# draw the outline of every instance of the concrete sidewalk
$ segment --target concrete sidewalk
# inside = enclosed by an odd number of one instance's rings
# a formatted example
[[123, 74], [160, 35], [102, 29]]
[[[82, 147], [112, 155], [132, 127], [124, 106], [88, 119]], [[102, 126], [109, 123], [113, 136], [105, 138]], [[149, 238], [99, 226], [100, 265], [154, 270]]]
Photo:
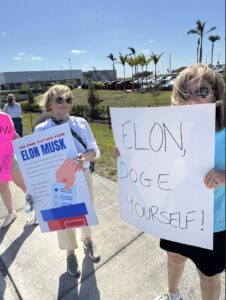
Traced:
[[[55, 299], [64, 300], [127, 300], [134, 300], [153, 299], [162, 289], [167, 287], [166, 264], [166, 253], [159, 248], [159, 239], [143, 233], [128, 225], [120, 219], [118, 208], [117, 189], [117, 184], [98, 175], [94, 175], [95, 206], [100, 224], [93, 229], [93, 236], [102, 253], [101, 261], [97, 264], [93, 264], [84, 252], [80, 242], [77, 252], [80, 267], [83, 275], [77, 280], [66, 273], [66, 252], [58, 249], [56, 233], [41, 233], [39, 227], [25, 226], [26, 222], [25, 215], [23, 211], [24, 203], [24, 195], [15, 185], [11, 184], [15, 206], [18, 211], [18, 217], [9, 228], [0, 230], [0, 299], [11, 300], [21, 299], [26, 300], [51, 300]], [[198, 275], [193, 264], [188, 261], [181, 283], [181, 289], [183, 296], [183, 300], [201, 300]], [[221, 300], [225, 299], [224, 276], [222, 274], [222, 287]], [[0, 219], [6, 214], [1, 200], [0, 202]]]

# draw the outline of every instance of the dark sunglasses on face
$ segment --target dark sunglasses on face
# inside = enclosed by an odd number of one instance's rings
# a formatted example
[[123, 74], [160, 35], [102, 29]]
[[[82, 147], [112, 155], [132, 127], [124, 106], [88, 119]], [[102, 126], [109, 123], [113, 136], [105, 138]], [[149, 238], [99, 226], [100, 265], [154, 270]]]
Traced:
[[73, 98], [68, 98], [66, 99], [62, 97], [57, 97], [56, 100], [57, 103], [60, 104], [67, 103], [68, 104], [72, 104], [73, 100]]
[[211, 92], [211, 89], [209, 88], [203, 87], [199, 87], [201, 88], [196, 89], [194, 92], [197, 97], [201, 98], [205, 98], [209, 96]]

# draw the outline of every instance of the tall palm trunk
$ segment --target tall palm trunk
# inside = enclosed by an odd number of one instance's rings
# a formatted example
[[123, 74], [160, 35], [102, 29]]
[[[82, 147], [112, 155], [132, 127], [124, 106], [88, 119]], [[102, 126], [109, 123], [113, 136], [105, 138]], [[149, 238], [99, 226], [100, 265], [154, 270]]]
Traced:
[[200, 48], [199, 59], [199, 63], [202, 63], [202, 59], [203, 49], [203, 37], [201, 34], [200, 39]]
[[211, 66], [213, 66], [213, 53], [214, 47], [214, 43], [212, 43], [211, 52]]
[[124, 79], [124, 92], [125, 90], [125, 64], [123, 67]]
[[199, 51], [200, 43], [200, 39], [198, 39], [197, 44], [197, 64], [199, 61]]

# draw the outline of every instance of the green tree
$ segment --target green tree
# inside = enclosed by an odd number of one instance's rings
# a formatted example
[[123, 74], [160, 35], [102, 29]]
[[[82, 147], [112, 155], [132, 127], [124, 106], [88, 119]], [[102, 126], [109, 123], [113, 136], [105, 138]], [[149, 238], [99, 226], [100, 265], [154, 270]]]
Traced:
[[213, 57], [214, 47], [214, 43], [219, 40], [220, 40], [220, 36], [218, 35], [211, 35], [207, 38], [212, 42], [211, 53], [211, 66], [213, 66]]
[[199, 60], [199, 56], [200, 42], [200, 38], [198, 38], [197, 43], [197, 59], [196, 61], [198, 64]]
[[123, 67], [124, 82], [124, 91], [125, 89], [125, 67], [127, 60], [127, 55], [122, 55], [119, 51], [119, 58], [120, 62], [118, 63], [121, 63]]
[[106, 57], [108, 58], [112, 61], [113, 71], [115, 71], [115, 67], [116, 57], [114, 57], [113, 53], [111, 53]]
[[127, 64], [131, 67], [132, 75], [132, 84], [133, 88], [131, 89], [134, 89], [134, 73], [135, 59], [132, 57], [127, 57]]
[[94, 86], [91, 80], [89, 83], [88, 94], [88, 98], [87, 100], [90, 107], [90, 114], [91, 118], [97, 117], [98, 115], [98, 111], [97, 106], [104, 100], [100, 99], [100, 98], [96, 91]]
[[[145, 64], [146, 66], [147, 62], [145, 55], [142, 53], [140, 54], [139, 54], [137, 58], [138, 62], [141, 67], [142, 72], [143, 74], [144, 69], [143, 71]], [[142, 87], [143, 85], [143, 77], [142, 79]]]
[[135, 74], [137, 73], [136, 64], [136, 59], [135, 61], [136, 57], [136, 52], [135, 48], [131, 47], [129, 47], [127, 48], [131, 51], [128, 55], [130, 56], [133, 55], [134, 60]]
[[200, 42], [199, 55], [199, 63], [203, 62], [202, 61], [203, 47], [203, 39], [204, 35], [205, 35], [210, 32], [216, 29], [216, 27], [215, 26], [211, 27], [208, 31], [204, 32], [205, 28], [206, 22], [203, 22], [203, 23], [198, 19], [196, 22], [196, 28], [192, 29], [187, 32], [187, 34], [198, 34], [200, 38]]
[[155, 79], [156, 81], [157, 73], [157, 65], [159, 61], [163, 54], [162, 52], [160, 55], [158, 55], [152, 52], [151, 56], [150, 57], [150, 58], [153, 62], [155, 66]]

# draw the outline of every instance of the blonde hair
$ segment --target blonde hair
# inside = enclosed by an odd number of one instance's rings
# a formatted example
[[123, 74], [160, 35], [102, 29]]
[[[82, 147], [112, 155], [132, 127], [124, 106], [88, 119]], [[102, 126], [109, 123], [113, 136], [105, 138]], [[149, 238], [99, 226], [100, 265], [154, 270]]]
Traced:
[[209, 82], [212, 87], [214, 92], [215, 98], [214, 102], [216, 102], [216, 130], [219, 130], [225, 127], [224, 109], [225, 103], [225, 83], [222, 77], [212, 69], [207, 66], [203, 64], [193, 64], [182, 71], [178, 76], [175, 81], [174, 86], [171, 97], [171, 104], [176, 105], [185, 104], [186, 100], [187, 100], [193, 97], [189, 88], [189, 84], [194, 81], [198, 80], [200, 81], [205, 80]]
[[65, 93], [68, 97], [72, 97], [73, 99], [73, 95], [71, 89], [67, 86], [58, 84], [49, 88], [47, 92], [43, 95], [43, 98], [41, 102], [41, 105], [44, 109], [44, 111], [49, 112], [51, 112], [51, 105], [55, 100], [56, 98], [61, 96]]

